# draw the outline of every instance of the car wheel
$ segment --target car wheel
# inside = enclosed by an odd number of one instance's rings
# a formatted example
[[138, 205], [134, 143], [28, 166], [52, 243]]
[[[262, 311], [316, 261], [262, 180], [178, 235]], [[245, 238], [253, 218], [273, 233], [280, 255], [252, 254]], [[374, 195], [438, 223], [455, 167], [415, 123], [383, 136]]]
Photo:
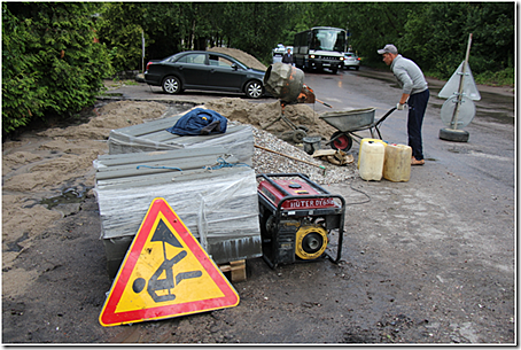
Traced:
[[261, 97], [263, 93], [263, 88], [262, 84], [258, 81], [250, 81], [246, 86], [245, 91], [246, 95], [250, 98], [255, 99], [257, 99]]
[[358, 65], [356, 68], [355, 66], [355, 70], [358, 71], [359, 69]]
[[162, 85], [163, 91], [169, 94], [176, 94], [181, 92], [182, 90], [181, 82], [177, 77], [173, 76], [167, 76], [163, 81]]

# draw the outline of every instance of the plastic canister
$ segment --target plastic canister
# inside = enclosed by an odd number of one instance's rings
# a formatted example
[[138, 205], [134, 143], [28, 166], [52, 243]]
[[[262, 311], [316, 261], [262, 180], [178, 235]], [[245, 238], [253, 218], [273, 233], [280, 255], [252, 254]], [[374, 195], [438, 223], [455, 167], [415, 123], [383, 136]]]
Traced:
[[381, 180], [383, 174], [383, 170], [385, 153], [385, 147], [383, 143], [371, 141], [367, 141], [361, 149], [359, 156], [359, 160], [360, 164], [359, 169], [359, 174], [362, 179], [367, 180]]
[[411, 168], [412, 148], [406, 145], [400, 144], [389, 144], [385, 149], [385, 156], [383, 172], [383, 177], [388, 180], [396, 182], [404, 181], [408, 181], [410, 178]]
[[359, 153], [358, 164], [358, 169], [360, 169], [360, 156], [362, 152], [365, 143], [366, 144], [368, 142], [373, 141], [371, 142], [381, 143], [385, 146], [383, 147], [387, 146], [387, 142], [379, 139], [375, 139], [365, 138], [360, 141]]

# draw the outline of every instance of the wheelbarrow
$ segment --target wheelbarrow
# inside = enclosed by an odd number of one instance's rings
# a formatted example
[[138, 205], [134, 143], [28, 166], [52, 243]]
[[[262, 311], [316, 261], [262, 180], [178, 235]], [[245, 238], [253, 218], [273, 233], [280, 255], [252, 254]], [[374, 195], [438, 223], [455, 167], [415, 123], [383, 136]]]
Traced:
[[338, 131], [334, 133], [326, 144], [327, 145], [336, 150], [341, 150], [345, 152], [349, 151], [353, 144], [353, 140], [359, 143], [363, 137], [359, 136], [356, 132], [370, 129], [371, 137], [375, 139], [375, 131], [380, 139], [382, 139], [379, 127], [391, 113], [395, 111], [397, 107], [392, 107], [385, 115], [375, 122], [375, 108], [369, 108], [346, 111], [338, 111], [328, 112], [321, 115], [318, 117], [321, 119], [338, 130]]

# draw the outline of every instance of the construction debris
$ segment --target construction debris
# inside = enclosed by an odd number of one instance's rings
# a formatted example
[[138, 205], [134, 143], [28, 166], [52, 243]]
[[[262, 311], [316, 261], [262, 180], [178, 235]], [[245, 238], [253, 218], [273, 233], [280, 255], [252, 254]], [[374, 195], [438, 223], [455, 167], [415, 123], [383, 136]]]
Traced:
[[312, 157], [321, 159], [329, 162], [336, 165], [344, 165], [349, 164], [354, 162], [354, 158], [351, 154], [347, 154], [341, 150], [336, 150], [330, 149], [332, 150], [318, 150], [313, 153]]

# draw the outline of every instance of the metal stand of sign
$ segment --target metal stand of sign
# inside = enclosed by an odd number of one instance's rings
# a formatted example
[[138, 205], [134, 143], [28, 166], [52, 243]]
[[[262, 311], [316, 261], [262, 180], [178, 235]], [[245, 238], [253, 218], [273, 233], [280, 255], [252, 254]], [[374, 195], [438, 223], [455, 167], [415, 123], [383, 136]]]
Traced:
[[470, 123], [475, 115], [475, 108], [473, 100], [479, 100], [480, 96], [475, 85], [468, 63], [472, 38], [472, 32], [469, 36], [465, 60], [460, 66], [446, 85], [440, 92], [438, 96], [447, 98], [446, 91], [450, 91], [456, 81], [455, 79], [459, 79], [459, 84], [458, 91], [451, 94], [443, 105], [440, 113], [442, 121], [447, 127], [440, 129], [439, 136], [440, 139], [451, 141], [467, 142], [469, 138], [469, 133], [462, 129]]

